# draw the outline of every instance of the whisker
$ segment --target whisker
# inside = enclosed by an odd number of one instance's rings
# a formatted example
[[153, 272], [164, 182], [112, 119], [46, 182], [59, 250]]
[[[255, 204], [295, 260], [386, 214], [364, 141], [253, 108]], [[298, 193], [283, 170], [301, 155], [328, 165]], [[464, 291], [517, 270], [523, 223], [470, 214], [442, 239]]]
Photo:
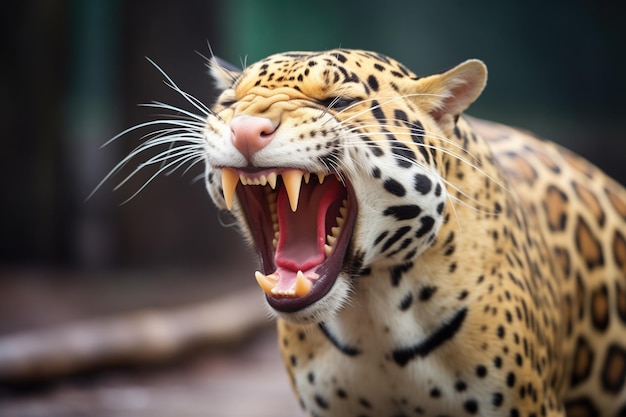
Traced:
[[377, 97], [366, 99], [360, 100], [349, 106], [337, 112], [336, 117], [356, 106], [362, 104], [375, 101], [384, 100], [379, 103], [376, 106], [367, 108], [362, 111], [350, 116], [347, 118], [341, 121], [341, 123], [345, 123], [350, 122], [356, 118], [360, 117], [364, 114], [370, 112], [374, 109], [382, 108], [381, 107], [393, 102], [399, 100], [412, 97], [423, 97], [427, 96], [432, 97], [445, 97], [442, 95], [419, 93], [411, 94], [386, 97]]
[[100, 147], [101, 149], [109, 145], [113, 142], [124, 136], [128, 135], [130, 133], [147, 127], [161, 125], [168, 125], [177, 126], [194, 130], [196, 128], [192, 125], [190, 125], [188, 121], [184, 121], [177, 119], [158, 119], [140, 123], [130, 127], [121, 132], [110, 139], [106, 142]]
[[169, 110], [181, 113], [189, 117], [189, 119], [180, 119], [182, 120], [186, 120], [191, 123], [195, 123], [199, 126], [203, 126], [206, 122], [206, 117], [202, 116], [196, 114], [181, 108], [169, 104], [156, 101], [152, 101], [154, 102], [148, 103], [140, 104], [141, 107], [145, 107], [158, 108], [166, 110]]
[[[448, 189], [454, 191], [469, 201], [473, 202], [475, 206], [471, 205], [459, 198], [453, 196], [449, 193], [449, 198], [455, 198], [459, 203], [472, 209], [487, 213], [493, 213], [490, 206], [479, 201], [466, 193], [458, 187], [438, 174], [434, 168], [423, 164], [418, 161], [400, 154], [397, 154], [393, 156], [398, 160], [406, 162], [412, 165], [418, 165], [423, 169], [427, 170], [440, 177], [442, 181]], [[418, 144], [414, 144], [429, 149], [435, 149], [461, 161], [484, 175], [495, 183], [502, 186], [503, 190], [508, 190], [479, 167], [471, 163], [463, 157], [449, 150], [426, 144]], [[370, 140], [374, 143], [380, 142], [387, 145], [392, 149], [405, 149], [393, 145], [393, 143], [387, 139], [382, 139], [378, 140]], [[364, 143], [361, 141], [355, 141], [351, 142], [349, 136], [343, 144], [348, 146], [361, 147]], [[387, 134], [387, 132], [376, 132], [376, 134]], [[352, 136], [357, 138], [361, 135], [356, 134]], [[372, 132], [367, 132], [368, 136], [372, 135]], [[483, 208], [489, 209], [486, 212]]]
[[162, 75], [166, 80], [166, 85], [167, 85], [182, 96], [184, 98], [193, 106], [203, 114], [207, 116], [214, 113], [210, 109], [199, 100], [198, 99], [182, 90], [171, 78], [171, 77], [152, 60], [146, 57], [146, 58]]
[[[127, 199], [122, 202], [122, 205], [127, 203], [135, 197], [149, 185], [153, 180], [164, 172], [168, 170], [171, 166], [179, 164], [181, 159], [194, 157], [196, 155], [189, 155], [191, 156], [182, 157], [171, 162], [162, 167], [156, 172], [147, 180], [143, 184], [140, 188], [136, 191]], [[129, 180], [129, 176], [116, 187], [115, 188], [116, 191], [124, 183]]]
[[[423, 138], [427, 136], [436, 139], [452, 146], [462, 151], [474, 159], [478, 163], [480, 160], [460, 144], [453, 140], [443, 135], [435, 134], [431, 132], [427, 132], [423, 128], [411, 123], [415, 127], [409, 127], [409, 132], [398, 131], [382, 132], [378, 132], [378, 134], [383, 134], [402, 135], [406, 136], [416, 134], [422, 136]], [[378, 122], [374, 124], [363, 125], [351, 127], [346, 131], [351, 132], [358, 132], [362, 129], [373, 128], [397, 128], [398, 126], [394, 124], [383, 124]], [[400, 124], [405, 122], [402, 120], [390, 119], [390, 121], [398, 122]], [[413, 141], [411, 143], [419, 146], [423, 145]], [[370, 134], [370, 132], [363, 132], [363, 134]]]
[[[118, 189], [132, 178], [144, 168], [154, 164], [164, 162], [164, 165], [157, 172], [162, 172], [165, 167], [169, 167], [172, 163], [171, 159], [175, 158], [183, 157], [190, 154], [198, 156], [197, 155], [198, 147], [190, 145], [188, 146], [182, 146], [160, 153], [140, 164], [115, 187], [114, 190]], [[179, 160], [178, 158], [174, 162]]]
[[151, 165], [160, 164], [156, 172], [127, 200], [123, 204], [130, 200], [146, 187], [153, 179], [165, 172], [167, 176], [189, 163], [184, 173], [188, 172], [191, 167], [203, 161], [203, 144], [205, 139], [203, 133], [207, 117], [214, 114], [209, 108], [194, 96], [182, 90], [165, 71], [149, 58], [146, 58], [163, 77], [166, 85], [174, 90], [196, 110], [192, 111], [158, 101], [140, 105], [144, 107], [161, 109], [173, 113], [157, 119], [137, 124], [124, 130], [104, 143], [102, 147], [108, 146], [115, 141], [134, 132], [145, 129], [154, 129], [141, 137], [142, 143], [136, 147], [112, 168], [88, 196], [87, 199], [91, 198], [112, 176], [118, 173], [136, 157], [146, 152], [161, 146], [167, 146], [167, 148], [141, 163], [113, 189], [116, 190], [131, 179], [141, 170]]
[[[455, 146], [471, 157], [476, 161], [476, 164], [471, 162], [462, 155], [447, 149], [426, 143], [422, 143], [410, 142], [410, 144], [427, 149], [432, 149], [445, 154], [462, 162], [483, 175], [507, 192], [510, 192], [505, 184], [501, 183], [499, 180], [488, 174], [477, 164], [480, 160], [467, 151], [461, 146]], [[351, 130], [356, 133], [352, 136], [346, 137], [347, 141], [343, 141], [345, 145], [355, 145], [355, 147], [362, 146], [363, 142], [349, 142], [353, 138], [359, 138], [363, 135], [371, 136], [392, 134], [397, 135], [408, 135], [411, 133], [401, 132], [359, 132], [356, 128]], [[395, 147], [389, 139], [385, 138], [386, 139], [370, 139], [368, 143], [379, 143], [391, 146], [391, 149], [402, 149], [399, 147]], [[372, 127], [376, 127], [379, 125], [372, 125]], [[402, 143], [400, 140], [398, 143]]]

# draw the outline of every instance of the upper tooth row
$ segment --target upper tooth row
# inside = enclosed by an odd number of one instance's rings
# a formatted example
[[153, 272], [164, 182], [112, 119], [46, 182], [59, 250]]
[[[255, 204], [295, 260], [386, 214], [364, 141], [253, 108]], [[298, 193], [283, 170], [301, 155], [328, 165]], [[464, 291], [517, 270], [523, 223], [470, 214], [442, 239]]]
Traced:
[[274, 171], [266, 176], [262, 174], [260, 177], [248, 178], [241, 173], [239, 177], [240, 181], [243, 185], [260, 185], [264, 186], [269, 184], [272, 189], [275, 189], [277, 180], [277, 175]]
[[[233, 202], [236, 186], [239, 181], [244, 185], [265, 185], [269, 184], [272, 189], [275, 189], [278, 173], [272, 172], [267, 175], [263, 175], [252, 177], [246, 177], [244, 173], [238, 174], [236, 170], [224, 167], [222, 170], [222, 187], [225, 201], [228, 209], [232, 209]], [[295, 212], [298, 206], [298, 199], [302, 180], [304, 177], [305, 183], [309, 183], [311, 174], [297, 169], [288, 169], [281, 172], [281, 173], [292, 211]], [[317, 176], [320, 184], [323, 183], [326, 175], [318, 172]]]
[[[277, 173], [273, 172], [267, 175], [262, 175], [258, 177], [247, 177], [243, 174], [240, 174], [239, 177], [240, 182], [244, 185], [259, 185], [264, 186], [268, 184], [270, 185], [272, 189], [275, 189], [277, 180]], [[321, 185], [323, 183], [326, 176], [326, 174], [322, 173], [317, 173], [318, 180]], [[307, 172], [303, 174], [304, 181], [308, 184], [310, 182], [311, 172]]]

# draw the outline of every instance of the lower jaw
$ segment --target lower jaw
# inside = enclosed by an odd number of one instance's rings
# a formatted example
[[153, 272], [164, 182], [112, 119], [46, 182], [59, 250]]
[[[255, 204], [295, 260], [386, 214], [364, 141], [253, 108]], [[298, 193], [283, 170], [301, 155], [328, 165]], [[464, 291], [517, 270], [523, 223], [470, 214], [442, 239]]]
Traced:
[[319, 278], [314, 282], [314, 288], [306, 295], [298, 297], [289, 297], [273, 296], [266, 294], [266, 299], [270, 307], [271, 307], [278, 312], [285, 313], [294, 313], [302, 310], [317, 302], [326, 296], [331, 290], [339, 276], [337, 275], [320, 274]]

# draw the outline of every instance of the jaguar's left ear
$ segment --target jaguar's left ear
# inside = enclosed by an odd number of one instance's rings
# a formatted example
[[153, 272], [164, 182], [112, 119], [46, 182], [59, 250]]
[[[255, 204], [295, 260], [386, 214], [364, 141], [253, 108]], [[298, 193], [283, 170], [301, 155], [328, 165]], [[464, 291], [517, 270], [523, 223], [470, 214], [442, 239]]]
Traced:
[[479, 96], [485, 87], [487, 78], [487, 68], [481, 60], [468, 60], [445, 72], [422, 78], [418, 80], [419, 101], [436, 120], [440, 121], [447, 116], [454, 118], [467, 109]]
[[242, 71], [233, 65], [216, 56], [212, 56], [208, 63], [209, 73], [214, 82], [215, 86], [220, 92], [231, 87], [236, 79], [238, 78]]

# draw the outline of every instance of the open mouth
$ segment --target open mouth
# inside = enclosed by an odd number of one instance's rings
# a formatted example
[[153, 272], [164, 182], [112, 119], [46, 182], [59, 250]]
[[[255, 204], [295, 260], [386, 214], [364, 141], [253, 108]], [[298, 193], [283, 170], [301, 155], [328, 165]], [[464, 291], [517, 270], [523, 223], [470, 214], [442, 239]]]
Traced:
[[256, 271], [255, 278], [266, 294], [268, 302], [277, 311], [294, 312], [313, 304], [329, 292], [342, 269], [356, 217], [356, 204], [352, 187], [347, 181], [343, 182], [334, 174], [310, 173], [290, 168], [267, 169], [250, 171], [223, 167], [222, 172], [222, 184], [227, 208], [232, 208], [235, 192], [245, 216], [260, 259], [261, 271]]

